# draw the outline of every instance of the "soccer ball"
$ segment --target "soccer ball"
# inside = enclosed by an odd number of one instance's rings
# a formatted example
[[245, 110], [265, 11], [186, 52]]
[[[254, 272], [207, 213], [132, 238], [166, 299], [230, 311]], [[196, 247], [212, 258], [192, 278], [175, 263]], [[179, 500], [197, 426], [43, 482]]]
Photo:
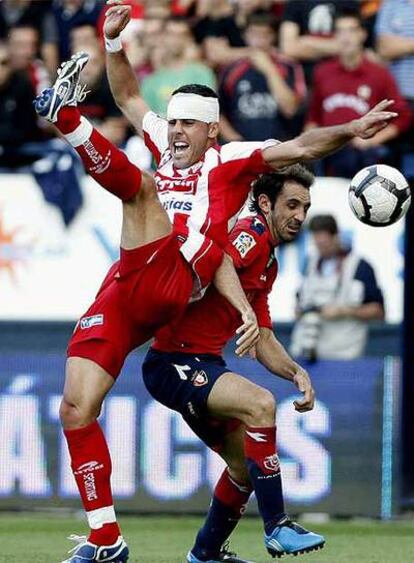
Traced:
[[351, 181], [348, 194], [351, 210], [360, 221], [371, 226], [386, 226], [394, 223], [406, 214], [411, 202], [411, 190], [405, 177], [396, 169], [387, 165], [379, 164], [365, 167], [355, 175]]

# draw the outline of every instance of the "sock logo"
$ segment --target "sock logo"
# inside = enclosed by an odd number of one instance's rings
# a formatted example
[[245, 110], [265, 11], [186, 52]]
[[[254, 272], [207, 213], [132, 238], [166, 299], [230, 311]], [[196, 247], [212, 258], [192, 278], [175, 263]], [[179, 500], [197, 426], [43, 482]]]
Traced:
[[257, 442], [266, 442], [267, 440], [266, 435], [262, 433], [258, 432], [251, 432], [246, 430], [246, 434], [251, 437], [251, 438]]
[[278, 455], [276, 453], [270, 456], [269, 456], [264, 459], [263, 464], [264, 468], [271, 472], [276, 473], [280, 473], [280, 463]]
[[96, 461], [91, 461], [83, 464], [79, 466], [77, 470], [74, 471], [74, 475], [78, 475], [82, 476], [83, 482], [85, 489], [86, 496], [88, 501], [97, 500], [98, 498], [96, 487], [94, 471], [100, 470], [104, 468], [104, 464]]
[[109, 167], [111, 163], [111, 152], [110, 148], [104, 158], [94, 146], [90, 140], [88, 140], [83, 143], [83, 146], [88, 156], [91, 161], [95, 166], [90, 166], [87, 171], [97, 174], [101, 174], [106, 171]]

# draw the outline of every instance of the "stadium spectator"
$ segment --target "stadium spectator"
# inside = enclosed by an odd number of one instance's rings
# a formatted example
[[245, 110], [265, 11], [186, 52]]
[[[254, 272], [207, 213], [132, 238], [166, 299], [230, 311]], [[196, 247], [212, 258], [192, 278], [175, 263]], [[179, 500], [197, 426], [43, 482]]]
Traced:
[[161, 66], [162, 60], [162, 46], [160, 46], [160, 38], [164, 33], [164, 29], [165, 21], [160, 18], [145, 18], [142, 22], [141, 28], [134, 33], [125, 47], [127, 54], [137, 78], [140, 82], [147, 76], [151, 74]]
[[41, 132], [37, 124], [37, 117], [32, 103], [35, 93], [28, 77], [23, 73], [12, 69], [11, 62], [10, 48], [4, 43], [0, 43], [0, 167], [17, 167], [29, 164], [38, 158], [38, 155], [32, 155], [24, 154], [23, 149], [27, 143], [41, 140]]
[[324, 174], [347, 177], [351, 177], [362, 167], [372, 164], [385, 157], [384, 144], [396, 138], [410, 126], [411, 114], [408, 105], [401, 96], [390, 72], [382, 65], [373, 61], [364, 55], [364, 44], [366, 33], [362, 25], [361, 18], [357, 12], [347, 11], [338, 14], [335, 20], [335, 39], [341, 53], [336, 57], [318, 64], [314, 70], [313, 89], [307, 121], [307, 127], [336, 125], [360, 116], [373, 107], [383, 98], [395, 100], [394, 109], [400, 115], [392, 124], [380, 131], [371, 139], [354, 141], [343, 150], [326, 158], [324, 162]]
[[163, 38], [159, 38], [162, 57], [161, 66], [152, 74], [146, 77], [142, 83], [142, 96], [151, 109], [160, 115], [165, 115], [169, 98], [175, 89], [186, 83], [199, 83], [214, 88], [216, 83], [215, 76], [212, 70], [201, 62], [187, 61], [188, 53], [191, 53], [194, 42], [188, 22], [184, 19], [172, 18], [165, 23]]
[[237, 59], [245, 55], [243, 48], [245, 44], [243, 38], [242, 32], [237, 23], [236, 18], [236, 13], [233, 5], [226, 0], [208, 0], [199, 2], [197, 9], [197, 14], [198, 18], [193, 30], [197, 42], [203, 46], [206, 59], [210, 66], [219, 68], [220, 66], [232, 63]]
[[43, 61], [37, 57], [39, 50], [39, 34], [36, 28], [28, 24], [21, 24], [11, 28], [9, 32], [9, 42], [11, 62], [12, 68], [26, 73], [30, 80], [36, 94], [38, 94], [45, 88], [50, 85], [49, 74]]
[[56, 70], [58, 62], [58, 36], [56, 23], [51, 10], [51, 0], [45, 0], [41, 2], [30, 0], [4, 0], [0, 5], [0, 38], [6, 39], [10, 28], [18, 26], [28, 25], [37, 29], [40, 39], [40, 54], [50, 74], [54, 74]]
[[225, 141], [240, 140], [263, 140], [270, 138], [284, 140], [293, 135], [289, 126], [305, 97], [306, 90], [303, 71], [299, 64], [280, 54], [274, 46], [276, 38], [275, 22], [269, 13], [257, 13], [249, 17], [245, 33], [245, 39], [249, 50], [247, 56], [240, 59], [225, 69], [221, 78], [219, 91], [222, 110], [221, 134]]
[[317, 252], [309, 258], [302, 283], [298, 295], [297, 311], [298, 317], [292, 336], [291, 353], [296, 356], [306, 356], [309, 360], [324, 359], [352, 359], [363, 355], [367, 339], [369, 321], [384, 318], [384, 308], [382, 292], [378, 286], [374, 271], [371, 265], [350, 248], [342, 245], [336, 220], [332, 215], [317, 215], [310, 220], [309, 227]]
[[106, 136], [111, 142], [118, 146], [122, 145], [126, 141], [127, 127], [126, 121], [117, 107], [113, 99], [105, 72], [105, 66], [104, 53], [100, 43], [96, 42], [95, 45], [90, 45], [87, 49], [89, 56], [89, 63], [84, 69], [82, 73], [82, 80], [86, 85], [89, 92], [85, 100], [79, 103], [79, 109], [82, 115], [88, 118], [100, 132]]
[[390, 69], [396, 80], [401, 93], [409, 103], [414, 111], [414, 3], [407, 0], [385, 0], [378, 14], [376, 27], [377, 41], [377, 48], [381, 56], [388, 61], [390, 61]]
[[60, 60], [65, 60], [70, 57], [70, 33], [72, 29], [80, 24], [89, 24], [96, 27], [98, 23], [101, 12], [104, 6], [103, 2], [99, 0], [56, 0], [53, 4], [53, 12], [55, 17], [58, 30], [59, 40], [59, 56]]
[[350, 0], [297, 0], [287, 2], [280, 30], [280, 45], [283, 53], [303, 63], [307, 82], [310, 83], [314, 64], [322, 59], [338, 54], [338, 43], [332, 36], [334, 18], [337, 12], [345, 8], [359, 10], [359, 1]]
[[90, 23], [81, 21], [73, 26], [70, 31], [69, 35], [70, 45], [71, 52], [77, 52], [81, 50], [87, 50], [89, 46], [95, 46], [99, 41], [97, 30], [95, 26]]

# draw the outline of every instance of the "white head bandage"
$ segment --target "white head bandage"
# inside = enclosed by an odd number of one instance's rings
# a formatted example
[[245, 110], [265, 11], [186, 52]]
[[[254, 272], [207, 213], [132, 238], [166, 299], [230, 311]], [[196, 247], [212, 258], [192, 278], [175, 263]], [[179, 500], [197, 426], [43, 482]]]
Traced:
[[219, 120], [219, 104], [217, 98], [209, 97], [205, 97], [197, 94], [189, 93], [178, 93], [173, 95], [169, 102], [167, 110], [167, 120], [192, 119], [207, 123], [218, 122]]

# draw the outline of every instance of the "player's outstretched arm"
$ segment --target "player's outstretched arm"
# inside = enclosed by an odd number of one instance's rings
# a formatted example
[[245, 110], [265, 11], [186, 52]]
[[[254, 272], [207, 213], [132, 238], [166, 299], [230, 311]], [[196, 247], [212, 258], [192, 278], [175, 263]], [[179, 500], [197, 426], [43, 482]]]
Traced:
[[393, 100], [383, 100], [362, 117], [340, 125], [328, 127], [316, 128], [305, 132], [293, 140], [264, 148], [262, 152], [263, 158], [272, 168], [279, 169], [299, 162], [316, 160], [334, 152], [341, 148], [355, 137], [367, 139], [372, 137], [387, 126], [398, 114], [387, 109], [393, 104]]
[[229, 301], [232, 306], [240, 312], [243, 324], [237, 330], [237, 334], [241, 334], [236, 343], [236, 354], [242, 356], [249, 352], [255, 357], [255, 346], [259, 338], [259, 330], [256, 316], [251, 306], [248, 301], [240, 282], [239, 278], [234, 267], [232, 259], [225, 253], [223, 260], [215, 275], [213, 282], [217, 290]]
[[294, 401], [295, 409], [299, 412], [306, 412], [313, 409], [314, 403], [315, 395], [310, 378], [307, 372], [289, 356], [285, 349], [275, 336], [272, 330], [268, 328], [260, 327], [260, 339], [256, 346], [256, 357], [269, 371], [285, 379], [291, 380], [303, 395], [303, 399]]
[[127, 5], [123, 5], [121, 0], [108, 0], [107, 4], [110, 6], [106, 13], [106, 17], [104, 27], [104, 31], [106, 47], [106, 65], [109, 82], [112, 94], [116, 103], [127, 119], [132, 124], [139, 134], [142, 134], [142, 123], [144, 115], [150, 110], [140, 94], [138, 83], [135, 75], [126, 55], [121, 46], [119, 36], [121, 32], [130, 21], [131, 13], [131, 6]]

